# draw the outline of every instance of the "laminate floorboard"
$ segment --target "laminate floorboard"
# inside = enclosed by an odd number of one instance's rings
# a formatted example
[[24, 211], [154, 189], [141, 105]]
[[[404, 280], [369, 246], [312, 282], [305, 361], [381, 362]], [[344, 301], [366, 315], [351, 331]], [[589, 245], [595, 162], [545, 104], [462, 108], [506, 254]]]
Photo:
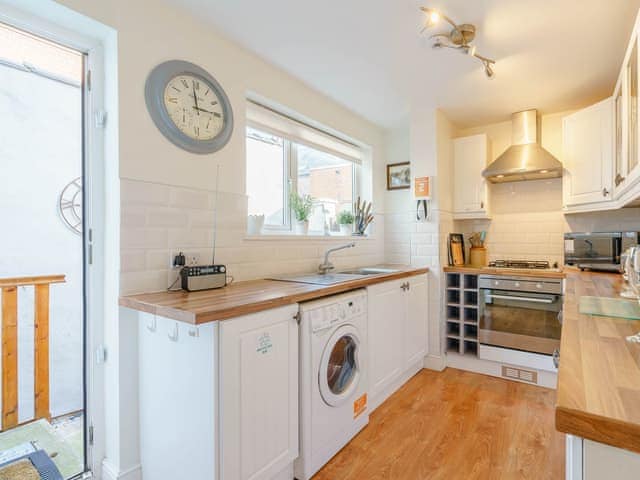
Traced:
[[501, 479], [560, 480], [564, 478], [564, 435], [556, 431], [554, 422], [555, 390], [449, 368], [442, 372], [422, 370], [385, 402], [371, 415], [369, 425], [314, 476], [313, 480], [496, 480]]

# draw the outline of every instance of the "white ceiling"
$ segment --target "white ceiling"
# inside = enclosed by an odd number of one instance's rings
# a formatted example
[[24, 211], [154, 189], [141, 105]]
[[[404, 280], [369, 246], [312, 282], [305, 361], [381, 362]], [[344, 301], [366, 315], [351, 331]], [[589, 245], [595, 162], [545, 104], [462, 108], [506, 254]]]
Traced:
[[[640, 0], [405, 0], [327, 0], [313, 3], [303, 0], [165, 0], [186, 8], [250, 50], [368, 119], [384, 127], [394, 127], [407, 118], [411, 108], [438, 107], [458, 126], [465, 127], [506, 120], [511, 112], [532, 108], [548, 113], [581, 107], [611, 94]], [[454, 51], [432, 49], [428, 38], [419, 34], [422, 17], [417, 8], [422, 5], [438, 8], [459, 23], [476, 24], [478, 53], [497, 59], [493, 81], [485, 78], [480, 62]]]

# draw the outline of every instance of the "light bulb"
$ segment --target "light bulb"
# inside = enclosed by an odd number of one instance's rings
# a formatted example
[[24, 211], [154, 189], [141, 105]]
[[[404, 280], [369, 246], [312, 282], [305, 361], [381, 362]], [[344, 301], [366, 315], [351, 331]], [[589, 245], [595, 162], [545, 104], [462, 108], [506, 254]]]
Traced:
[[430, 14], [429, 16], [429, 20], [431, 24], [435, 24], [439, 22], [440, 19], [440, 15], [437, 11], [433, 10]]

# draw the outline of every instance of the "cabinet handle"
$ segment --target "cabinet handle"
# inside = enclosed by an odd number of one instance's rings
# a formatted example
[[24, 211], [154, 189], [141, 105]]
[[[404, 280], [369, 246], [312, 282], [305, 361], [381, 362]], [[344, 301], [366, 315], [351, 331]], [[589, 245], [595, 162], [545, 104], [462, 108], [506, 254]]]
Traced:
[[410, 290], [410, 284], [408, 281], [406, 284], [407, 290]]
[[404, 291], [406, 291], [408, 288], [408, 284], [409, 283], [405, 282], [401, 285], [401, 289]]
[[484, 202], [481, 202], [480, 204], [480, 208], [483, 209], [484, 207]]
[[625, 178], [618, 173], [616, 176], [615, 181], [615, 185], [618, 186], [623, 182], [624, 182]]
[[603, 188], [602, 193], [604, 197], [608, 196], [610, 192], [609, 191], [607, 188]]
[[560, 360], [560, 353], [559, 349], [555, 349], [553, 353], [553, 363], [555, 367], [555, 368], [559, 368]]

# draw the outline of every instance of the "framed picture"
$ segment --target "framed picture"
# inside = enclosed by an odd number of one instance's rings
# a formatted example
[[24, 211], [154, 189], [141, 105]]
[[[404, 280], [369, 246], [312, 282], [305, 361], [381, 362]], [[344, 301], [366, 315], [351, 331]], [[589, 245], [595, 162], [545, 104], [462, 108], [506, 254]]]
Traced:
[[456, 233], [450, 233], [448, 241], [448, 258], [450, 266], [461, 266], [465, 264], [465, 256], [464, 239], [462, 234]]
[[410, 162], [406, 162], [402, 163], [390, 164], [386, 165], [387, 171], [387, 190], [392, 190], [409, 189], [411, 185], [411, 181]]

